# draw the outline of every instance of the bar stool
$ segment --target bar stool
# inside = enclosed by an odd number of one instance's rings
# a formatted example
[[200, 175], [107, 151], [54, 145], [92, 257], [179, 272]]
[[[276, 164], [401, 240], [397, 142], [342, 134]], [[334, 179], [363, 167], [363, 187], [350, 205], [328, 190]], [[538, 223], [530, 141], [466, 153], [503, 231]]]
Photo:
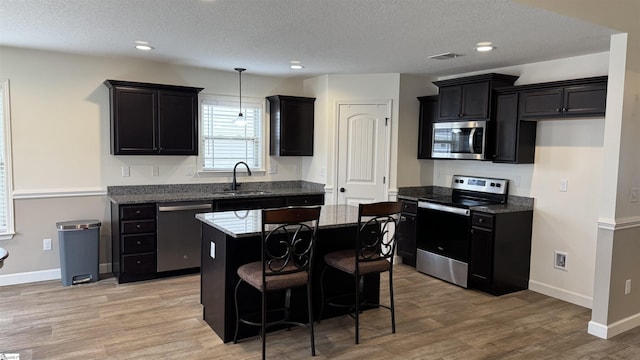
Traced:
[[[243, 265], [238, 268], [237, 273], [240, 278], [235, 289], [236, 324], [234, 343], [237, 343], [238, 330], [240, 323], [261, 327], [260, 334], [262, 338], [262, 359], [266, 358], [266, 332], [268, 327], [278, 324], [304, 326], [310, 329], [311, 354], [315, 357], [311, 277], [317, 227], [320, 215], [321, 207], [293, 207], [277, 209], [262, 210], [262, 260]], [[241, 317], [238, 305], [238, 289], [244, 282], [261, 292], [262, 298], [260, 321], [250, 321], [251, 313]], [[290, 321], [290, 308], [291, 288], [307, 285], [308, 324]], [[285, 290], [285, 304], [283, 308], [267, 309], [267, 292]], [[282, 312], [282, 316], [277, 320], [267, 322], [267, 312]]]
[[[351, 309], [350, 314], [355, 320], [355, 343], [359, 344], [359, 318], [360, 310], [363, 306], [370, 307], [382, 307], [390, 310], [391, 316], [392, 333], [395, 333], [395, 312], [393, 290], [393, 256], [395, 252], [396, 236], [400, 222], [401, 202], [379, 202], [374, 204], [359, 204], [358, 229], [355, 249], [342, 250], [326, 254], [324, 258], [326, 265], [321, 275], [321, 289], [322, 303], [319, 317], [321, 320], [325, 305], [342, 307], [346, 306]], [[329, 267], [352, 275], [355, 281], [355, 300], [353, 304], [346, 305], [332, 302], [343, 294], [325, 300], [324, 283], [324, 276]], [[375, 304], [369, 303], [365, 299], [361, 299], [365, 275], [385, 272], [389, 271], [389, 283], [390, 305]]]

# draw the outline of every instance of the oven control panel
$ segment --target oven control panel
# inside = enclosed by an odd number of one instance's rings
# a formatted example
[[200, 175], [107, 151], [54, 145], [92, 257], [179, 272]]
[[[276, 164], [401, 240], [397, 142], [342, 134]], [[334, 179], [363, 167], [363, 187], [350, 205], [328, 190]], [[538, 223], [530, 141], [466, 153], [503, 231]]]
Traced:
[[506, 179], [487, 178], [463, 176], [464, 175], [454, 175], [452, 178], [452, 188], [457, 189], [504, 195], [507, 194], [508, 188], [508, 180]]

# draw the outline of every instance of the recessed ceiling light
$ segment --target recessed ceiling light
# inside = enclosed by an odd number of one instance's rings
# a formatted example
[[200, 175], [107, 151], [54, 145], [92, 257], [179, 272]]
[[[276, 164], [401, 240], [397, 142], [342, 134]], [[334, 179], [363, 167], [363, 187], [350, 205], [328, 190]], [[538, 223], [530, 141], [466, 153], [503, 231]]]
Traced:
[[291, 62], [290, 60], [290, 68], [294, 70], [300, 70], [304, 68], [304, 67], [301, 63], [301, 62], [296, 60], [292, 60]]
[[150, 42], [138, 40], [133, 42], [137, 45], [135, 45], [135, 48], [139, 50], [146, 51], [154, 50], [155, 48], [148, 43]]
[[480, 42], [476, 44], [475, 50], [479, 52], [486, 52], [491, 51], [496, 48], [492, 45], [492, 42]]

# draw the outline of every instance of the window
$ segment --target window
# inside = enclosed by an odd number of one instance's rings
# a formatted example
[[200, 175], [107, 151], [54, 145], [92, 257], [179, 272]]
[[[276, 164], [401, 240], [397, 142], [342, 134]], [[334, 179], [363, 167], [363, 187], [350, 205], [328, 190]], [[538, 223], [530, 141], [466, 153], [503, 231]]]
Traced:
[[9, 80], [0, 80], [0, 239], [9, 239], [13, 234], [13, 205], [10, 194], [12, 187], [11, 181], [12, 177], [11, 175], [10, 136], [10, 120], [9, 91]]
[[236, 123], [239, 110], [238, 101], [229, 97], [202, 95], [200, 112], [201, 126], [200, 171], [230, 171], [239, 160], [247, 163], [251, 169], [261, 170], [263, 166], [263, 103], [258, 99], [243, 99], [243, 107], [242, 112], [246, 120], [244, 125]]

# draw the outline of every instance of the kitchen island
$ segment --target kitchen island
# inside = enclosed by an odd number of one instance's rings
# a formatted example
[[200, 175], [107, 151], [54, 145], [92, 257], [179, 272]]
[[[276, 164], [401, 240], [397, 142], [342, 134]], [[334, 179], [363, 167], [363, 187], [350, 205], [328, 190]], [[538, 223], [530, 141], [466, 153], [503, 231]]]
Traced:
[[[254, 261], [259, 261], [261, 257], [260, 237], [261, 233], [261, 210], [240, 210], [197, 214], [196, 218], [202, 222], [201, 301], [204, 308], [203, 318], [224, 342], [233, 341], [236, 313], [234, 302], [234, 289], [238, 279], [236, 271], [239, 266]], [[358, 207], [345, 205], [323, 205], [319, 224], [312, 272], [314, 317], [317, 320], [321, 303], [320, 284], [320, 274], [324, 266], [324, 255], [333, 251], [354, 248], [357, 233]], [[354, 284], [353, 278], [339, 272], [328, 271], [325, 277], [327, 296], [353, 292]], [[239, 288], [239, 305], [241, 313], [260, 312], [260, 293], [254, 289], [247, 286]], [[307, 322], [306, 297], [306, 289], [303, 287], [292, 291], [292, 319], [303, 322]], [[365, 297], [371, 302], [379, 302], [379, 274], [365, 277], [364, 290]], [[242, 326], [239, 333], [239, 338], [249, 337], [257, 334], [258, 328]], [[328, 307], [324, 310], [323, 318], [345, 314], [347, 310]], [[268, 299], [270, 304], [281, 306], [284, 294], [275, 294]]]

